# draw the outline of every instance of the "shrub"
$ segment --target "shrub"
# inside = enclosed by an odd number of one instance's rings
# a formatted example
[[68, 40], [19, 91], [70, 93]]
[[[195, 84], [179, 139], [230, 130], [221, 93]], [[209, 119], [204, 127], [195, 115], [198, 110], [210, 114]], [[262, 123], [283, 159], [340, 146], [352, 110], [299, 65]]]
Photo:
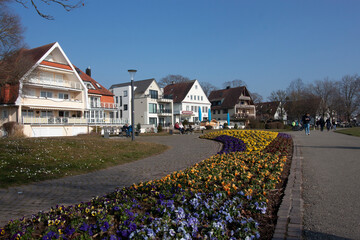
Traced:
[[266, 129], [284, 129], [284, 124], [281, 122], [270, 122], [271, 123], [267, 123], [265, 126]]
[[185, 126], [189, 124], [188, 120], [185, 119], [185, 121], [184, 119], [182, 123], [184, 127]]
[[209, 130], [213, 128], [211, 125], [207, 125], [205, 126], [206, 130]]
[[224, 123], [223, 127], [224, 129], [228, 129], [228, 123]]
[[157, 131], [159, 133], [163, 131], [162, 125], [160, 124], [158, 124]]
[[136, 127], [137, 132], [140, 132], [141, 128], [141, 124], [139, 122]]
[[249, 120], [249, 124], [248, 126], [252, 129], [263, 129], [265, 128], [265, 124], [256, 119], [251, 119]]
[[234, 126], [234, 129], [238, 129], [238, 125], [236, 123]]
[[7, 135], [7, 136], [12, 137], [24, 137], [23, 131], [23, 127], [16, 122], [7, 122], [3, 124], [3, 128]]

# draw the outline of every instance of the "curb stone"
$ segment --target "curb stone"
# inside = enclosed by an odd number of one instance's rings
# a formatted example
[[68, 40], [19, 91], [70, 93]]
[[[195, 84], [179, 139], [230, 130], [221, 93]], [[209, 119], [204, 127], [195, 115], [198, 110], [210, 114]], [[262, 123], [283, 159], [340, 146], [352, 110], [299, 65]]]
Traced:
[[272, 240], [295, 240], [303, 239], [302, 235], [303, 229], [303, 210], [302, 187], [302, 159], [303, 159], [299, 145], [298, 145], [294, 136], [293, 137], [294, 144], [293, 157], [291, 165], [290, 172], [286, 188], [285, 189], [284, 196], [277, 215], [278, 218], [274, 234]]

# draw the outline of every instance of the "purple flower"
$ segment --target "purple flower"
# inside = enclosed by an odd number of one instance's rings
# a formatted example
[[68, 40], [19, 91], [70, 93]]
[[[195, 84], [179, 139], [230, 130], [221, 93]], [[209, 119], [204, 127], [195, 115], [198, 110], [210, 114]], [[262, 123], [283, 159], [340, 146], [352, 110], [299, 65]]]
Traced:
[[230, 136], [226, 135], [222, 135], [215, 138], [214, 139], [214, 140], [219, 141], [223, 143], [223, 148], [218, 154], [234, 152], [241, 152], [246, 150], [246, 146], [244, 142], [241, 140], [237, 138]]
[[79, 230], [83, 231], [87, 231], [90, 227], [88, 224], [84, 223], [83, 223], [79, 229]]

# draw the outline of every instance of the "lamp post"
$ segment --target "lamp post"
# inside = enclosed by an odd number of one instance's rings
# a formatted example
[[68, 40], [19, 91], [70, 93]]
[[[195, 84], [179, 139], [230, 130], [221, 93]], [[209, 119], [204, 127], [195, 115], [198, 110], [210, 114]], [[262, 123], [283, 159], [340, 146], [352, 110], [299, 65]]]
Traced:
[[130, 75], [131, 83], [131, 118], [132, 134], [131, 132], [132, 137], [132, 141], [134, 141], [134, 110], [134, 77], [137, 70], [130, 69], [128, 71]]

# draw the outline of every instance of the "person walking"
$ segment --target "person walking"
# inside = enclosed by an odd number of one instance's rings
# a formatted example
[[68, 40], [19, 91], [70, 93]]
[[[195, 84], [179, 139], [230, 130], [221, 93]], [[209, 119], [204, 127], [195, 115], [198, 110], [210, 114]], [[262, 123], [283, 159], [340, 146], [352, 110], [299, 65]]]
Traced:
[[325, 122], [322, 116], [319, 121], [320, 126], [320, 130], [323, 131], [324, 130]]
[[327, 131], [330, 131], [331, 127], [331, 124], [330, 119], [329, 117], [326, 121], [326, 125]]
[[306, 135], [310, 135], [310, 124], [311, 118], [309, 113], [308, 113], [304, 115], [302, 119], [303, 125], [305, 129], [305, 133]]

